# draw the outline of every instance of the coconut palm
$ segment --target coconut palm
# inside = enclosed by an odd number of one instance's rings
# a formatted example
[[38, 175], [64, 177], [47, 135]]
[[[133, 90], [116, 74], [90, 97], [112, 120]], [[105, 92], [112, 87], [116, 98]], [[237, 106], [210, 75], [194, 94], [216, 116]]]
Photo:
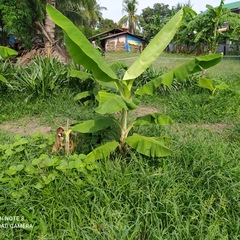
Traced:
[[123, 0], [123, 4], [122, 5], [123, 7], [122, 11], [127, 13], [127, 14], [123, 16], [120, 20], [118, 24], [121, 25], [125, 23], [128, 23], [128, 25], [130, 33], [135, 34], [136, 27], [138, 22], [140, 18], [140, 16], [135, 13], [137, 13], [137, 9], [138, 1], [136, 0]]
[[90, 12], [87, 8], [85, 11], [85, 15], [88, 19], [88, 22], [90, 26], [94, 29], [95, 29], [99, 21], [103, 20], [102, 12], [103, 10], [107, 10], [107, 8], [105, 7], [100, 6], [96, 1], [93, 6], [93, 8]]
[[[46, 3], [52, 5], [69, 18], [75, 23], [78, 23], [82, 25], [84, 24], [85, 17], [84, 12], [89, 12], [89, 14], [94, 15], [94, 6], [97, 5], [96, 0], [46, 0]], [[55, 35], [55, 25], [49, 16], [46, 13], [45, 24], [45, 29], [49, 39], [49, 37], [53, 39], [54, 39]]]

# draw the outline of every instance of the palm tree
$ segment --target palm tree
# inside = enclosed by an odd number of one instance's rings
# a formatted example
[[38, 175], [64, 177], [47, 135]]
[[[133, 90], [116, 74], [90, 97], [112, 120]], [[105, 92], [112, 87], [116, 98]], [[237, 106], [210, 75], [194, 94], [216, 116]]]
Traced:
[[88, 19], [89, 24], [93, 29], [96, 28], [98, 22], [102, 20], [103, 20], [102, 13], [103, 10], [107, 10], [107, 8], [105, 7], [100, 6], [97, 2], [95, 2], [93, 7], [92, 11], [87, 10], [86, 8], [85, 13], [85, 14]]
[[[96, 5], [96, 0], [46, 0], [46, 3], [51, 5], [56, 8], [69, 18], [75, 23], [79, 23], [79, 25], [83, 25], [86, 18], [85, 14], [84, 16], [84, 11], [87, 10], [93, 14], [94, 9], [94, 5]], [[48, 14], [46, 14], [45, 21], [45, 26], [41, 23], [39, 22], [35, 23], [39, 26], [47, 40], [45, 44], [46, 49], [48, 49], [48, 54], [50, 54], [53, 46], [57, 48], [58, 53], [64, 57], [65, 55], [61, 48], [57, 45], [54, 43], [56, 43], [55, 36], [55, 25], [53, 21], [51, 19]]]
[[[55, 24], [51, 19], [47, 13], [46, 15], [45, 22], [45, 26], [46, 32], [49, 36], [47, 37], [51, 37], [53, 40], [55, 36]], [[54, 7], [56, 7], [56, 0], [46, 0], [46, 3], [52, 5]], [[48, 40], [50, 40], [49, 38]]]
[[125, 23], [128, 23], [128, 25], [130, 33], [135, 34], [136, 26], [140, 18], [140, 16], [136, 14], [137, 10], [138, 1], [136, 0], [123, 0], [123, 5], [122, 3], [123, 8], [123, 12], [126, 12], [127, 14], [128, 15], [124, 15], [120, 20], [118, 24], [121, 25]]
[[[84, 18], [86, 17], [84, 14], [85, 11], [89, 11], [93, 16], [94, 12], [94, 7], [96, 4], [96, 0], [46, 0], [46, 3], [52, 5], [73, 21], [73, 22], [78, 23], [82, 25], [84, 22]], [[51, 43], [52, 43], [54, 38], [55, 38], [55, 25], [49, 16], [46, 13], [45, 23], [45, 27], [41, 26], [41, 30], [42, 29], [44, 34]], [[40, 25], [39, 22], [38, 25]]]

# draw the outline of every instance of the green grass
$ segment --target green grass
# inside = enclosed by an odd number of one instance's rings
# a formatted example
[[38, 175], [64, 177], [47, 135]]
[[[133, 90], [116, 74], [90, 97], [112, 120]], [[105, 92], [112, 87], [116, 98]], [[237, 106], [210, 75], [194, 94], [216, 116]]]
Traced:
[[[240, 97], [239, 93], [240, 79], [239, 61], [235, 59], [224, 59], [221, 63], [207, 71], [207, 77], [212, 77], [217, 84], [223, 83], [230, 85], [228, 90], [217, 90], [213, 96], [205, 89], [200, 88], [194, 80], [189, 84], [178, 85], [170, 91], [161, 89], [153, 96], [145, 96], [142, 103], [146, 106], [157, 108], [163, 113], [169, 114], [176, 124], [169, 126], [160, 126], [140, 127], [136, 129], [137, 133], [152, 136], [165, 135], [173, 152], [170, 157], [150, 159], [130, 150], [124, 157], [116, 153], [109, 158], [93, 163], [86, 163], [81, 160], [80, 149], [84, 149], [84, 140], [80, 142], [75, 154], [68, 156], [61, 154], [50, 155], [54, 139], [55, 128], [60, 125], [65, 125], [68, 118], [70, 122], [93, 118], [95, 102], [87, 106], [72, 100], [78, 90], [66, 87], [45, 98], [37, 97], [27, 100], [28, 93], [12, 93], [8, 91], [1, 94], [0, 109], [0, 124], [16, 122], [21, 126], [28, 119], [38, 119], [41, 124], [53, 127], [49, 135], [36, 133], [31, 136], [20, 136], [0, 129], [0, 213], [0, 217], [18, 216], [21, 220], [13, 222], [32, 224], [32, 228], [26, 229], [9, 227], [12, 222], [0, 219], [0, 239], [18, 240], [53, 239], [90, 239], [108, 240], [123, 239], [146, 240], [165, 239], [169, 240], [186, 239], [214, 240], [221, 239], [238, 240], [240, 236], [240, 169], [239, 165], [240, 155]], [[106, 57], [107, 61], [112, 61], [135, 57], [138, 53], [107, 53]], [[173, 60], [174, 65], [184, 61], [189, 56], [182, 56], [176, 61], [176, 56], [163, 54], [165, 62]], [[76, 161], [81, 162], [81, 167], [77, 168], [72, 165]], [[3, 224], [8, 224], [8, 228], [3, 228]]]
[[[186, 55], [182, 55], [172, 54], [162, 53], [153, 64], [154, 69], [155, 68], [166, 67], [170, 69], [175, 67], [194, 57]], [[140, 53], [136, 52], [119, 52], [121, 53], [115, 52], [107, 52], [106, 55], [106, 61], [108, 62], [123, 61], [130, 66], [137, 58], [138, 57]]]
[[[208, 131], [185, 127], [185, 132], [180, 133], [172, 133], [174, 152], [172, 156], [162, 159], [146, 159], [132, 152], [124, 159], [117, 157], [113, 160], [109, 159], [98, 162], [97, 169], [87, 172], [73, 170], [63, 171], [57, 170], [53, 167], [40, 167], [32, 174], [28, 174], [23, 170], [11, 176], [4, 175], [1, 179], [1, 211], [7, 216], [24, 216], [25, 222], [32, 223], [34, 227], [30, 232], [19, 229], [1, 229], [3, 239], [52, 239], [238, 239], [240, 234], [239, 217], [239, 192], [240, 188], [239, 179], [239, 144], [235, 142], [228, 143], [226, 137], [219, 138], [217, 134]], [[40, 153], [33, 141], [28, 147], [28, 157], [23, 157], [29, 165]], [[36, 183], [53, 173], [57, 175], [55, 179], [41, 189], [37, 188]], [[6, 159], [2, 159], [3, 169], [9, 169], [9, 164], [20, 164], [16, 156]], [[44, 137], [39, 137], [37, 143], [38, 147], [49, 141]], [[50, 151], [48, 145], [40, 151], [42, 152]], [[21, 153], [22, 158], [25, 153]]]

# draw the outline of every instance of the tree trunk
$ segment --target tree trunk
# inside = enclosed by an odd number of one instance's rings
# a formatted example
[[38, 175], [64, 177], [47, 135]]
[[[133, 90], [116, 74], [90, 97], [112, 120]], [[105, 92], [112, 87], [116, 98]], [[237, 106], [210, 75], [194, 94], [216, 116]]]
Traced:
[[[47, 13], [46, 12], [45, 22], [45, 26], [39, 22], [35, 23], [38, 25], [45, 37], [45, 48], [48, 56], [57, 54], [58, 57], [61, 61], [66, 62], [67, 58], [68, 58], [66, 54], [62, 48], [56, 43], [59, 41], [55, 40], [55, 24]], [[56, 6], [56, 0], [46, 0], [46, 2], [54, 7]]]
[[[49, 36], [53, 39], [54, 39], [55, 35], [55, 23], [53, 22], [48, 14], [46, 14], [45, 23], [45, 28]], [[56, 5], [56, 1], [54, 0], [47, 0], [47, 3], [53, 6], [54, 8]]]

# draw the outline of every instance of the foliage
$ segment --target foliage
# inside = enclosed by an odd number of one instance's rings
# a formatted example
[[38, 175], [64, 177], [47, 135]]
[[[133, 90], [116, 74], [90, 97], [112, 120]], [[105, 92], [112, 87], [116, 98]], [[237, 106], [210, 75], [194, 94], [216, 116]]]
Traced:
[[9, 34], [14, 34], [21, 42], [25, 44], [26, 48], [30, 46], [31, 38], [36, 34], [35, 21], [42, 21], [44, 18], [44, 4], [47, 1], [42, 0], [38, 0], [34, 1], [24, 0], [20, 2], [16, 0], [9, 1], [3, 0], [0, 4], [0, 8], [1, 18], [3, 25], [3, 30]]
[[115, 21], [108, 19], [101, 19], [98, 24], [98, 29], [95, 30], [93, 35], [95, 35], [99, 33], [103, 32], [116, 28], [116, 23], [113, 22]]
[[[163, 84], [158, 87], [156, 92], [159, 94], [164, 95], [171, 93], [173, 93], [182, 89], [187, 89], [192, 86], [197, 84], [196, 83], [198, 82], [200, 75], [201, 74], [197, 73], [189, 76], [186, 80], [182, 82], [175, 78], [173, 80], [170, 88], [167, 86]], [[152, 66], [151, 66], [140, 75], [136, 80], [136, 81], [133, 86], [134, 90], [136, 87], [136, 90], [143, 87], [146, 84], [154, 79], [155, 79], [168, 72], [170, 70], [166, 67], [162, 67], [158, 69], [157, 69]]]
[[60, 92], [60, 91], [63, 86], [68, 84], [69, 79], [67, 78], [68, 66], [60, 62], [54, 58], [47, 58], [37, 57], [28, 64], [29, 65], [23, 66], [19, 64], [15, 66], [16, 69], [13, 80], [9, 82], [11, 89], [18, 91], [25, 92], [29, 94], [28, 98], [30, 99], [34, 96], [40, 96], [44, 98], [52, 94]]
[[[205, 6], [209, 9], [203, 13], [197, 14], [188, 14], [185, 18], [182, 25], [173, 40], [175, 47], [173, 51], [177, 53], [197, 53], [197, 55], [207, 53], [210, 51], [215, 54], [216, 47], [221, 43], [225, 43], [227, 39], [236, 42], [238, 38], [239, 34], [239, 14], [233, 13], [229, 10], [231, 9], [224, 8], [224, 1], [221, 1], [219, 6], [215, 8], [208, 4]], [[149, 7], [142, 10], [141, 19], [141, 25], [144, 31], [144, 37], [150, 41], [164, 25], [173, 14], [177, 10], [183, 7], [181, 4], [171, 8], [167, 5], [158, 3], [153, 5], [153, 9]], [[222, 33], [217, 29], [223, 28], [227, 23], [227, 32]], [[190, 1], [183, 5], [191, 7]]]
[[[8, 60], [9, 58], [13, 58], [17, 56], [19, 54], [14, 50], [7, 47], [1, 46], [0, 47], [0, 59], [1, 63], [0, 78], [0, 91], [4, 91], [8, 83], [8, 80], [5, 78], [6, 77], [5, 73], [8, 74], [11, 70], [10, 71], [9, 67], [12, 68], [12, 66], [10, 62]], [[3, 76], [5, 75], [5, 77]]]
[[199, 86], [210, 90], [212, 94], [214, 94], [217, 88], [218, 89], [223, 89], [223, 90], [228, 88], [228, 85], [224, 84], [220, 84], [220, 85], [213, 86], [213, 81], [211, 79], [201, 78], [199, 80]]
[[103, 10], [107, 10], [107, 8], [105, 7], [100, 6], [96, 1], [94, 1], [93, 6], [93, 7], [92, 11], [89, 11], [84, 14], [87, 16], [88, 20], [89, 26], [94, 29], [97, 27], [99, 21], [103, 20], [102, 13]]
[[[89, 1], [81, 0], [77, 0], [65, 1], [67, 0], [61, 1], [57, 0], [55, 5], [57, 5], [55, 7], [71, 20], [77, 26], [83, 31], [86, 36], [91, 36], [94, 28], [101, 17], [101, 11], [105, 9], [105, 7], [101, 7], [97, 2], [96, 0], [87, 0]], [[59, 30], [57, 33], [59, 36], [61, 33]]]
[[[70, 170], [75, 169], [80, 172], [86, 172], [87, 169], [92, 170], [96, 167], [96, 164], [91, 161], [85, 161], [86, 155], [82, 154], [78, 155], [76, 154], [72, 155], [69, 159], [65, 160], [64, 157], [58, 156], [51, 156], [44, 153], [49, 152], [49, 147], [54, 144], [53, 135], [47, 136], [41, 133], [36, 133], [29, 139], [18, 136], [16, 136], [15, 141], [11, 144], [0, 145], [1, 158], [2, 168], [4, 165], [4, 171], [1, 177], [12, 176], [19, 172], [24, 171], [29, 175], [35, 174], [39, 176], [39, 180], [36, 184], [35, 188], [43, 188], [45, 184], [48, 184], [55, 179], [56, 175], [57, 176], [61, 177], [54, 171], [57, 170], [67, 173]], [[45, 175], [43, 169], [51, 167], [54, 174], [55, 173], [54, 179], [43, 175]], [[19, 162], [19, 165], [11, 165], [9, 164], [15, 160], [12, 159], [26, 159], [28, 155], [26, 154], [30, 154], [28, 161], [24, 160]], [[35, 155], [33, 151], [31, 154], [25, 150], [30, 149], [32, 144], [35, 144]]]
[[[194, 39], [194, 43], [197, 45], [199, 53], [205, 53], [210, 51], [214, 54], [218, 45], [221, 42], [225, 43], [227, 39], [236, 37], [238, 33], [236, 31], [239, 26], [239, 15], [231, 12], [230, 9], [224, 8], [224, 1], [221, 1], [219, 7], [215, 8], [207, 4], [206, 6], [208, 10], [196, 16], [190, 21], [186, 25], [186, 30], [188, 33], [190, 39]], [[221, 33], [218, 29], [223, 27], [227, 22], [229, 26], [226, 33]], [[180, 42], [185, 43], [186, 33], [183, 33]]]
[[[220, 135], [200, 128], [194, 128], [189, 125], [180, 127], [178, 133], [173, 131], [173, 137], [179, 150], [165, 159], [151, 160], [132, 153], [129, 158], [123, 159], [116, 158], [115, 161], [102, 160], [99, 164], [93, 163], [86, 163], [82, 155], [62, 156], [50, 156], [46, 154], [50, 149], [53, 139], [37, 132], [30, 138], [16, 136], [1, 143], [1, 170], [0, 179], [1, 203], [0, 207], [1, 217], [14, 216], [19, 216], [20, 220], [16, 219], [12, 222], [1, 220], [1, 224], [9, 224], [1, 233], [3, 239], [38, 239], [45, 238], [57, 240], [62, 238], [77, 239], [156, 239], [160, 237], [168, 239], [216, 239], [221, 238], [238, 239], [240, 233], [239, 222], [239, 191], [240, 170], [238, 166], [239, 154], [238, 142], [228, 141], [225, 135]], [[25, 227], [16, 229], [10, 228], [11, 223], [16, 224], [25, 223]]]
[[[49, 5], [46, 10], [55, 23], [62, 27], [65, 33], [65, 43], [70, 55], [76, 63], [82, 65], [87, 69], [91, 70], [96, 80], [105, 87], [111, 88], [115, 92], [99, 91], [98, 95], [99, 106], [96, 108], [96, 112], [102, 115], [107, 115], [121, 112], [120, 119], [106, 116], [106, 124], [99, 123], [97, 119], [83, 123], [76, 124], [71, 130], [84, 133], [94, 133], [98, 131], [106, 129], [109, 127], [117, 126], [117, 130], [118, 138], [114, 133], [115, 138], [112, 139], [112, 146], [117, 147], [116, 141], [118, 141], [120, 151], [123, 152], [128, 145], [134, 148], [138, 151], [148, 156], [155, 157], [167, 156], [171, 153], [170, 149], [164, 145], [162, 137], [152, 137], [148, 138], [143, 136], [138, 135], [128, 136], [131, 129], [135, 126], [144, 125], [152, 123], [159, 124], [168, 124], [171, 122], [165, 115], [159, 114], [149, 115], [142, 118], [140, 117], [136, 119], [132, 123], [128, 124], [128, 112], [137, 108], [138, 102], [132, 91], [132, 87], [135, 79], [149, 67], [152, 63], [166, 47], [170, 42], [181, 23], [186, 11], [190, 11], [190, 9], [180, 10], [157, 35], [146, 48], [132, 65], [124, 74], [122, 79], [119, 79], [112, 69], [106, 63], [89, 42], [68, 19]], [[170, 87], [173, 77], [183, 81], [189, 74], [200, 71], [204, 68], [207, 68], [216, 64], [221, 60], [221, 55], [210, 55], [212, 56], [200, 57], [192, 60], [154, 80], [148, 83], [136, 91], [137, 95], [152, 94], [159, 85], [164, 84]], [[115, 149], [109, 149], [109, 141], [98, 149], [103, 152], [104, 157]], [[98, 153], [97, 148], [92, 152]], [[95, 159], [99, 158], [96, 154]]]
[[[37, 33], [38, 28], [35, 22], [44, 22], [45, 16], [45, 12], [46, 0], [38, 0], [34, 1], [28, 0], [23, 0], [19, 2], [18, 0], [6, 1], [8, 0], [2, 0], [0, 3], [0, 10], [2, 26], [4, 31], [7, 35], [12, 34], [22, 43], [24, 44], [27, 49], [31, 47], [31, 40]], [[81, 0], [82, 1], [76, 0], [67, 1], [57, 0], [53, 2], [55, 2], [56, 8], [63, 12], [67, 16], [77, 25], [79, 26], [85, 27], [87, 33], [87, 30], [98, 22], [101, 15], [101, 11], [106, 8], [100, 6], [95, 0], [87, 0], [89, 1]], [[90, 35], [92, 34], [92, 29]]]
[[172, 14], [172, 12], [168, 4], [159, 3], [155, 3], [153, 6], [153, 8], [148, 7], [142, 10], [141, 19], [141, 26], [143, 27], [144, 33], [144, 38], [148, 40], [148, 41], [154, 37], [169, 20], [171, 18]]
[[10, 48], [2, 46], [0, 46], [0, 57], [4, 59], [11, 58], [13, 58], [17, 56], [18, 54], [19, 53], [14, 50]]
[[[1, 149], [0, 158], [0, 185], [1, 239], [8, 239], [127, 239], [192, 239], [239, 239], [240, 233], [239, 219], [240, 213], [240, 174], [239, 159], [240, 127], [239, 123], [240, 111], [240, 77], [239, 58], [223, 58], [219, 64], [207, 70], [206, 77], [214, 79], [214, 84], [227, 83], [230, 87], [224, 91], [218, 91], [212, 96], [205, 90], [193, 84], [189, 87], [163, 95], [158, 93], [150, 96], [143, 96], [142, 103], [147, 107], [154, 107], [169, 115], [176, 123], [172, 126], [137, 126], [134, 130], [138, 135], [151, 136], [171, 136], [171, 141], [174, 146], [172, 155], [164, 158], [150, 158], [129, 150], [129, 154], [123, 157], [113, 153], [110, 158], [90, 163], [83, 168], [86, 160], [82, 158], [94, 146], [87, 142], [82, 133], [76, 153], [68, 157], [61, 154], [49, 155], [54, 139], [53, 133], [47, 136], [37, 132], [30, 136], [16, 136], [7, 131], [2, 131], [3, 125], [0, 126]], [[26, 118], [37, 119], [44, 125], [55, 127], [66, 122], [66, 118], [70, 118], [72, 123], [80, 119], [94, 119], [95, 114], [92, 106], [85, 107], [73, 101], [73, 88], [69, 89], [64, 87], [59, 94], [50, 96], [47, 100], [40, 98], [34, 98], [26, 104], [24, 92], [1, 92], [0, 113], [0, 121], [6, 124], [15, 123], [18, 130], [26, 126]], [[177, 55], [165, 54], [164, 63], [174, 61]], [[20, 220], [4, 221], [2, 217], [13, 217], [18, 216]], [[24, 228], [11, 228], [9, 224], [21, 224], [25, 223]], [[118, 60], [125, 57], [127, 53], [118, 53]], [[11, 73], [10, 63], [5, 61], [5, 73], [7, 67]], [[182, 54], [175, 63], [184, 62]], [[157, 70], [150, 71], [149, 76], [157, 74]], [[103, 130], [102, 134], [109, 135], [109, 131]], [[131, 116], [135, 117], [135, 113], [129, 112]], [[97, 136], [92, 134], [95, 142]], [[77, 162], [84, 165], [76, 165]]]
[[[189, 2], [184, 4], [179, 4], [174, 7], [170, 8], [168, 4], [160, 3], [155, 3], [152, 8], [148, 7], [142, 10], [141, 16], [140, 19], [140, 24], [143, 28], [143, 32], [144, 38], [148, 40], [149, 42], [152, 38], [156, 37], [155, 36], [163, 27], [170, 19], [174, 14], [182, 8], [188, 6], [186, 7], [191, 7], [191, 5]], [[184, 24], [185, 20], [185, 18], [183, 22]]]
[[136, 0], [123, 0], [123, 5], [122, 3], [123, 8], [123, 12], [124, 12], [128, 13], [125, 15], [119, 20], [118, 25], [121, 26], [124, 24], [127, 24], [129, 29], [129, 32], [133, 34], [135, 34], [136, 30], [136, 28], [140, 19], [140, 16], [135, 13], [137, 13], [137, 9], [138, 1]]
[[134, 83], [134, 87], [136, 87], [136, 89], [143, 87], [145, 84], [158, 77], [162, 75], [162, 74], [167, 72], [169, 70], [166, 68], [161, 68], [157, 70], [152, 66], [151, 66], [147, 69], [138, 77]]

